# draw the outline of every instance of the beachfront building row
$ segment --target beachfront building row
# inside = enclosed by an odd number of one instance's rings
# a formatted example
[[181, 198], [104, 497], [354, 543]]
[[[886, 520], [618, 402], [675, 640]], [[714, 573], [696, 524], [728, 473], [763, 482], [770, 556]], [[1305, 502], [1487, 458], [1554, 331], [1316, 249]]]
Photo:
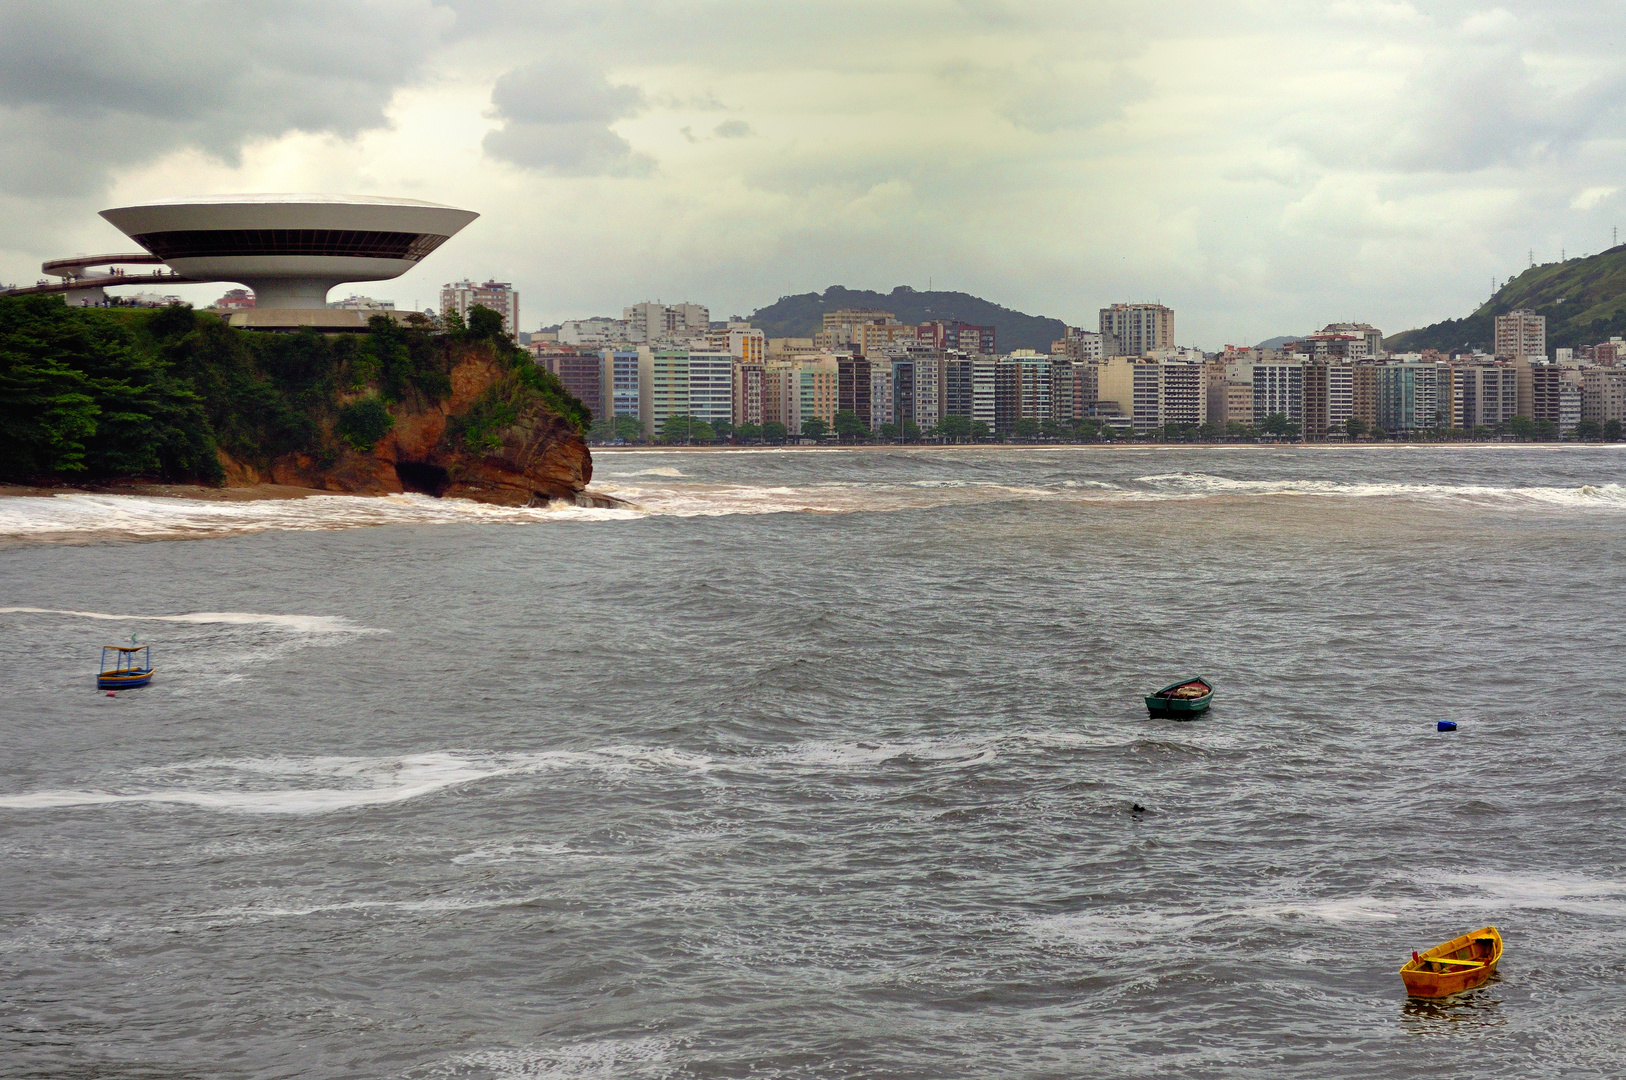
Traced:
[[1140, 344], [1172, 334], [1172, 313], [1155, 305], [1118, 305], [1102, 311], [1102, 332], [1069, 328], [1048, 355], [1026, 350], [994, 355], [992, 328], [946, 321], [904, 325], [887, 312], [851, 309], [827, 313], [815, 337], [771, 339], [746, 323], [705, 324], [682, 307], [643, 312], [647, 327], [681, 328], [690, 335], [686, 343], [587, 350], [544, 343], [531, 348], [597, 416], [632, 417], [650, 438], [675, 414], [734, 425], [779, 422], [794, 436], [812, 418], [833, 429], [837, 413], [849, 413], [870, 430], [931, 430], [950, 418], [963, 418], [999, 436], [1022, 432], [1025, 425], [1093, 419], [1127, 434], [1147, 434], [1168, 426], [1263, 426], [1279, 418], [1308, 440], [1344, 438], [1350, 430], [1504, 429], [1516, 416], [1547, 423], [1566, 435], [1582, 422], [1626, 421], [1626, 340], [1545, 355], [1545, 319], [1526, 311], [1497, 318], [1498, 354], [1385, 356], [1381, 331], [1365, 323], [1338, 323], [1276, 350], [1229, 348], [1217, 356], [1175, 347], [1156, 347], [1145, 355], [1114, 355], [1125, 336]]
[[[1201, 361], [1139, 363], [1117, 357], [1096, 365], [1026, 350], [999, 357], [936, 348], [915, 338], [888, 344], [869, 356], [779, 349], [758, 360], [755, 344], [737, 339], [732, 347], [651, 348], [588, 350], [546, 345], [532, 346], [538, 360], [598, 417], [633, 417], [645, 438], [655, 438], [672, 416], [685, 416], [714, 425], [781, 424], [794, 436], [813, 418], [833, 430], [838, 412], [850, 413], [869, 431], [933, 429], [952, 416], [984, 425], [989, 433], [1008, 434], [1022, 430], [1024, 420], [1040, 426], [1099, 415], [1126, 431], [1146, 432], [1169, 422], [1202, 424], [1207, 402]], [[1101, 400], [1103, 383], [1126, 404]]]
[[1258, 423], [1271, 414], [1282, 415], [1312, 441], [1342, 435], [1352, 419], [1364, 428], [1398, 432], [1448, 428], [1497, 430], [1518, 416], [1552, 423], [1561, 434], [1570, 434], [1581, 420], [1626, 420], [1626, 369], [1567, 366], [1544, 360], [1501, 360], [1490, 356], [1442, 359], [1414, 355], [1373, 363], [1326, 363], [1299, 359], [1250, 362], [1210, 362], [1210, 417], [1223, 422]]
[[651, 348], [541, 351], [538, 359], [598, 416], [632, 417], [645, 437], [654, 438], [672, 415], [735, 425], [779, 422], [794, 436], [813, 418], [833, 430], [837, 412], [851, 413], [871, 431], [937, 428], [945, 418], [962, 417], [1002, 436], [1022, 431], [1024, 421], [1069, 423], [1089, 417], [1127, 434], [1143, 435], [1176, 425], [1258, 425], [1279, 416], [1310, 441], [1345, 437], [1352, 419], [1367, 430], [1502, 429], [1516, 417], [1548, 422], [1565, 435], [1582, 422], [1626, 422], [1626, 367], [1472, 357], [1447, 360], [1413, 355], [1377, 362], [1347, 363], [1272, 356], [1229, 360], [1196, 356], [1110, 357], [1092, 363], [1027, 351], [993, 357], [936, 349], [917, 341], [896, 342], [871, 356], [817, 352], [761, 354], [761, 339], [735, 338], [734, 347]]

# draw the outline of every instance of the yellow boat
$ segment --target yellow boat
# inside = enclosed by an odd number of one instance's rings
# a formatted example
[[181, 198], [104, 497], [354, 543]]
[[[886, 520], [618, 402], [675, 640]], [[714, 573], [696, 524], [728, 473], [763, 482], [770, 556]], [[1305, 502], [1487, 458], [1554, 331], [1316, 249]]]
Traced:
[[1399, 971], [1410, 997], [1437, 998], [1447, 997], [1481, 985], [1493, 976], [1503, 951], [1503, 941], [1496, 927], [1490, 926], [1466, 934], [1421, 953], [1413, 952], [1412, 957]]

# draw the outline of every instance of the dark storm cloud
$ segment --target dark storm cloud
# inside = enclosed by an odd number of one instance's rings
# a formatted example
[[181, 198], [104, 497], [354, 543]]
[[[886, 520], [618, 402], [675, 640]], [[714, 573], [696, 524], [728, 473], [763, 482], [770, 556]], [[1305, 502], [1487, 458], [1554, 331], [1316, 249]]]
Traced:
[[0, 191], [23, 195], [88, 193], [102, 188], [110, 172], [190, 145], [234, 163], [246, 141], [293, 131], [328, 132], [346, 137], [386, 123], [384, 110], [398, 88], [420, 77], [428, 57], [454, 22], [450, 12], [426, 0], [383, 0], [349, 4], [294, 1], [281, 3], [203, 2], [142, 5], [0, 4], [0, 137], [7, 150], [0, 158]]
[[634, 153], [630, 145], [608, 126], [614, 122], [640, 113], [648, 103], [638, 87], [611, 83], [601, 70], [576, 60], [541, 61], [507, 73], [497, 79], [492, 96], [493, 113], [504, 121], [503, 127], [486, 135], [483, 145], [488, 155], [560, 176], [641, 175], [651, 172], [655, 163], [646, 155]]

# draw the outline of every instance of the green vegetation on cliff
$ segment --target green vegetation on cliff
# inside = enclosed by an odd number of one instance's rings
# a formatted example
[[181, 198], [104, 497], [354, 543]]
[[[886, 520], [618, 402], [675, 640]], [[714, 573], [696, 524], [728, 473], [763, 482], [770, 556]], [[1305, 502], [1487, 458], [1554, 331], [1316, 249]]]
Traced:
[[156, 309], [71, 309], [54, 297], [0, 298], [0, 479], [20, 481], [138, 477], [219, 484], [225, 477], [217, 450], [262, 470], [284, 454], [305, 454], [318, 461], [334, 461], [345, 446], [367, 450], [391, 429], [391, 407], [424, 408], [450, 396], [452, 369], [470, 347], [482, 348], [507, 370], [500, 392], [514, 407], [537, 403], [584, 431], [592, 419], [584, 406], [502, 334], [500, 315], [476, 307], [466, 327], [456, 322], [442, 330], [375, 317], [367, 334], [324, 336], [311, 332], [271, 334], [234, 330], [215, 317], [180, 306]]
[[750, 319], [770, 337], [810, 337], [822, 327], [823, 314], [846, 308], [867, 308], [891, 311], [904, 323], [917, 324], [931, 320], [956, 320], [977, 325], [994, 325], [997, 345], [1002, 353], [1025, 348], [1048, 353], [1052, 342], [1064, 336], [1065, 324], [1060, 320], [1025, 314], [962, 292], [919, 292], [907, 286], [898, 286], [888, 293], [831, 286], [822, 294], [816, 292], [782, 297], [773, 304], [756, 311]]
[[1626, 334], [1626, 244], [1593, 256], [1533, 267], [1506, 283], [1488, 302], [1466, 318], [1450, 320], [1395, 335], [1385, 343], [1391, 351], [1419, 351], [1425, 347], [1447, 351], [1494, 348], [1494, 317], [1518, 309], [1530, 309], [1546, 317], [1548, 349], [1607, 342], [1611, 336]]

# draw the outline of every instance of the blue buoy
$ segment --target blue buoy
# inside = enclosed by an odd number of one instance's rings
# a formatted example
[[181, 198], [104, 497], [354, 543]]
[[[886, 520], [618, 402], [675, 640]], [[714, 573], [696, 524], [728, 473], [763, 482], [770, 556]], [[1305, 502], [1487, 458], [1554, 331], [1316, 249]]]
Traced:
[[1442, 732], [1457, 731], [1457, 723], [1450, 721], [1439, 721], [1437, 724], [1437, 731]]

